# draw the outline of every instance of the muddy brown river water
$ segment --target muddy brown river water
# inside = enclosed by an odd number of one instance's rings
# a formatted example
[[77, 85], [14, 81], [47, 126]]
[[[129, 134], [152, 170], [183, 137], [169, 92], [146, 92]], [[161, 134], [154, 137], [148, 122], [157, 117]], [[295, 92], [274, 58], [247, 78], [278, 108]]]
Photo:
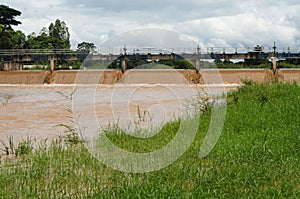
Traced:
[[188, 104], [192, 102], [201, 92], [204, 96], [207, 93], [222, 93], [224, 88], [229, 90], [237, 86], [235, 85], [228, 85], [224, 87], [213, 85], [209, 88], [199, 85], [177, 84], [118, 84], [114, 85], [30, 85], [0, 85], [0, 139], [6, 142], [11, 135], [15, 141], [26, 139], [27, 137], [40, 140], [53, 138], [64, 134], [66, 129], [56, 125], [63, 124], [72, 126], [78, 118], [85, 121], [83, 128], [90, 128], [89, 117], [96, 117], [99, 122], [99, 126], [104, 127], [111, 124], [117, 124], [123, 128], [130, 128], [138, 126], [145, 128], [158, 126], [168, 121], [181, 117], [186, 110]]
[[[115, 73], [109, 71], [101, 76], [103, 82], [107, 82], [109, 84], [98, 84], [98, 77], [96, 85], [90, 84], [74, 84], [78, 75], [74, 72], [70, 73], [65, 71], [57, 72], [53, 84], [42, 84], [44, 76], [47, 74], [43, 72], [5, 72], [1, 73], [0, 84], [0, 140], [6, 142], [11, 135], [16, 142], [30, 137], [37, 140], [50, 139], [65, 134], [66, 129], [56, 125], [63, 124], [73, 126], [80, 117], [80, 125], [83, 129], [92, 128], [99, 128], [114, 124], [118, 124], [121, 128], [130, 129], [137, 127], [146, 128], [150, 128], [159, 126], [166, 122], [180, 117], [185, 113], [189, 103], [193, 103], [199, 95], [209, 95], [220, 94], [238, 86], [241, 77], [253, 79], [257, 81], [263, 81], [266, 71], [262, 70], [220, 70], [219, 72], [225, 85], [215, 84], [211, 70], [207, 71], [202, 71], [201, 75], [206, 77], [210, 84], [182, 84], [182, 78], [174, 79], [174, 75], [167, 71], [162, 75], [162, 71], [151, 71], [151, 75], [146, 75], [139, 71], [132, 71], [124, 76], [119, 83], [114, 84], [115, 78]], [[300, 70], [287, 70], [282, 72], [285, 81], [300, 81]], [[92, 71], [85, 74], [81, 77], [86, 81], [91, 80], [95, 72]], [[185, 76], [185, 78], [193, 77], [180, 73], [180, 77]], [[98, 123], [89, 121], [96, 119]], [[60, 82], [65, 84], [57, 84]]]

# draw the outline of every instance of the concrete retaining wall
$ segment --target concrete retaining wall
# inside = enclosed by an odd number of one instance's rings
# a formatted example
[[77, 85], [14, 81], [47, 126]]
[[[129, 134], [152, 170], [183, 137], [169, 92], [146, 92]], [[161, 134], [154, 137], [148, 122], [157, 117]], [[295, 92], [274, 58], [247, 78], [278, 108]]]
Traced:
[[[201, 70], [200, 75], [193, 70], [131, 70], [127, 71], [123, 74], [119, 71], [110, 70], [102, 71], [56, 71], [51, 74], [47, 71], [0, 71], [0, 84], [42, 84], [46, 83], [55, 84], [110, 84], [118, 83], [139, 84], [152, 84], [156, 83], [167, 84], [196, 83], [209, 83], [207, 84], [220, 83], [220, 77], [223, 83], [236, 84], [241, 83], [241, 78], [246, 79], [250, 79], [258, 82], [262, 82], [267, 80], [270, 70]], [[300, 83], [300, 70], [281, 70], [279, 72], [281, 80], [291, 82], [295, 81]], [[201, 74], [201, 78], [199, 78]]]
[[31, 85], [38, 84], [43, 84], [48, 72], [46, 71], [1, 71], [0, 74], [0, 84], [27, 84]]
[[48, 83], [55, 84], [113, 84], [115, 83], [121, 78], [122, 74], [120, 71], [106, 70], [104, 71], [56, 71], [52, 73], [50, 82]]

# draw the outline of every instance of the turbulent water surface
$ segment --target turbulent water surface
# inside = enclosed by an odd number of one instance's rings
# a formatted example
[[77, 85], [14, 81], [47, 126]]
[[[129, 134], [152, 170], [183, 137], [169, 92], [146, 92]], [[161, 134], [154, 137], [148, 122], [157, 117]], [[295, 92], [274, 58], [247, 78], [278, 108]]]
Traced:
[[[5, 141], [11, 136], [18, 140], [28, 137], [40, 139], [51, 138], [65, 133], [66, 128], [57, 125], [62, 124], [74, 126], [78, 120], [84, 121], [84, 125], [80, 124], [82, 128], [96, 128], [106, 127], [108, 125], [117, 124], [123, 128], [131, 129], [138, 126], [143, 128], [154, 127], [181, 116], [186, 113], [187, 105], [195, 100], [199, 93], [220, 93], [224, 92], [224, 87], [216, 86], [209, 88], [202, 86], [182, 84], [183, 85], [169, 84], [118, 84], [114, 85], [41, 85], [37, 86], [21, 85], [0, 85], [0, 130], [0, 139]], [[94, 123], [89, 123], [90, 118], [96, 119], [98, 122], [96, 127]]]

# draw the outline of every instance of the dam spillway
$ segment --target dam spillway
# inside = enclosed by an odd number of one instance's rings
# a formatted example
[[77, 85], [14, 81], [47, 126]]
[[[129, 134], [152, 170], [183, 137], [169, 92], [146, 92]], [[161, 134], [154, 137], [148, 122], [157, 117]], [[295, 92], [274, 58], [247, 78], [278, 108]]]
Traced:
[[[206, 84], [213, 83], [214, 75], [219, 74], [225, 84], [237, 84], [241, 83], [241, 79], [247, 79], [259, 82], [265, 81], [270, 70], [264, 69], [213, 69], [201, 70], [198, 75], [195, 70], [169, 70], [160, 69], [156, 70], [127, 70], [124, 74], [117, 70], [82, 70], [74, 71], [70, 70], [62, 71], [54, 71], [52, 74], [47, 71], [4, 71], [0, 72], [0, 84], [36, 85], [51, 84], [75, 84], [79, 83], [88, 84], [113, 84], [117, 83], [138, 84], [153, 84], [157, 83], [166, 84], [179, 84], [183, 83], [198, 84]], [[290, 82], [300, 82], [300, 69], [283, 69], [279, 70], [283, 81]], [[205, 77], [205, 81], [200, 77]]]

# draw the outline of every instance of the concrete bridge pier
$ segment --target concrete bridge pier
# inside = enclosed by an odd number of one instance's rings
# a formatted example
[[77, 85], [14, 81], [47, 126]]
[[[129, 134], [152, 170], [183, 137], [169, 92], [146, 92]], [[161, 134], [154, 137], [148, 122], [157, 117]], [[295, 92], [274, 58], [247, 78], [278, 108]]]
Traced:
[[195, 70], [196, 68], [196, 73], [199, 73], [200, 69], [200, 59], [196, 59]]
[[127, 69], [127, 59], [126, 58], [122, 60], [121, 63], [121, 70], [123, 74]]
[[51, 74], [55, 69], [56, 67], [56, 63], [57, 61], [56, 60], [52, 58], [51, 60], [50, 58], [50, 70]]
[[273, 67], [273, 74], [275, 75], [277, 71], [277, 49], [276, 42], [274, 42], [273, 51], [272, 63]]

